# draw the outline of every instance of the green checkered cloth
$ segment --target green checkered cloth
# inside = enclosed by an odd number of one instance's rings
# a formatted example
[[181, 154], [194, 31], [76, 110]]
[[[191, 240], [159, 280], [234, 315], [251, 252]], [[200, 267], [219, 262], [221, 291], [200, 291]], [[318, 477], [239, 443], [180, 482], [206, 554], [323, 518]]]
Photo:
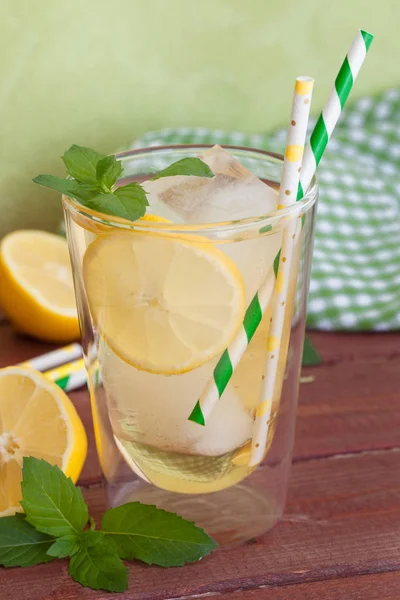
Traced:
[[[320, 196], [308, 306], [308, 327], [326, 330], [367, 330], [384, 331], [400, 328], [400, 89], [391, 89], [375, 97], [364, 97], [356, 101], [344, 112], [325, 153], [318, 171], [320, 186]], [[147, 133], [129, 147], [134, 148], [172, 144], [187, 144], [192, 143], [236, 145], [282, 152], [285, 144], [286, 129], [271, 135], [256, 135], [199, 128], [176, 128]]]

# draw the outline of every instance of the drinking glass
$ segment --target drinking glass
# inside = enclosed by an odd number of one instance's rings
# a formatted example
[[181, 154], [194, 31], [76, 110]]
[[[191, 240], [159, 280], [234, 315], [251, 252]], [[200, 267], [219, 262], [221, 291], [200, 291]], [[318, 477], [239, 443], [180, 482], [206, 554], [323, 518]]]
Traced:
[[[63, 201], [85, 360], [87, 368], [96, 443], [109, 504], [114, 507], [129, 501], [140, 501], [173, 511], [203, 527], [221, 545], [249, 539], [272, 528], [283, 514], [291, 460], [305, 324], [306, 305], [312, 249], [314, 213], [318, 190], [314, 180], [307, 195], [293, 206], [250, 218], [213, 223], [175, 223], [156, 219], [131, 222], [93, 211], [64, 196]], [[210, 378], [224, 349], [188, 369], [175, 370], [168, 366], [177, 352], [174, 336], [167, 337], [155, 317], [148, 323], [149, 310], [160, 310], [157, 290], [141, 295], [141, 309], [132, 290], [140, 279], [166, 277], [166, 257], [172, 249], [183, 248], [191, 260], [195, 254], [221, 265], [221, 278], [234, 273], [247, 307], [260, 287], [269, 277], [272, 296], [275, 279], [274, 260], [281, 246], [284, 229], [295, 218], [299, 234], [295, 245], [271, 411], [263, 461], [256, 467], [248, 465], [256, 409], [260, 399], [271, 314], [270, 302], [254, 335], [204, 427], [187, 419]], [[160, 170], [182, 158], [197, 156], [209, 146], [169, 146], [127, 151], [117, 155], [125, 170], [119, 185], [147, 180]], [[170, 296], [189, 297], [210, 298], [220, 290], [220, 279], [207, 276], [195, 262], [188, 267], [177, 263], [168, 271]], [[282, 157], [265, 151], [226, 146], [229, 153], [264, 182], [277, 189], [283, 164]], [[180, 323], [176, 320], [177, 337], [190, 335], [192, 322]], [[221, 340], [228, 320], [229, 306], [220, 305]], [[159, 369], [147, 360], [148, 355], [158, 356]]]

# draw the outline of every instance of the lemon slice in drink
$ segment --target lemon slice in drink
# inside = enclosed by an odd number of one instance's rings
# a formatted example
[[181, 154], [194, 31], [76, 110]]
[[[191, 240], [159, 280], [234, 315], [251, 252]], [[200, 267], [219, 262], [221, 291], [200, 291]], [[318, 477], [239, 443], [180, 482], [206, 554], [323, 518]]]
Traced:
[[241, 274], [233, 261], [204, 238], [197, 237], [182, 237], [135, 232], [104, 235], [92, 242], [86, 251], [83, 262], [84, 281], [92, 316], [101, 334], [107, 343], [120, 358], [138, 368], [149, 372], [169, 375], [182, 373], [198, 367], [224, 350], [240, 327], [245, 312], [245, 293]]
[[22, 497], [21, 493], [22, 463], [24, 455], [40, 458], [60, 467], [66, 475], [71, 477], [74, 482], [78, 479], [86, 456], [87, 442], [84, 427], [72, 403], [64, 392], [54, 383], [50, 381], [42, 374], [29, 368], [17, 367], [0, 369], [0, 517], [12, 514], [22, 509], [19, 503]]
[[57, 342], [70, 341], [79, 337], [79, 327], [67, 241], [59, 236], [41, 231], [22, 230], [11, 233], [3, 238], [0, 248], [0, 304], [14, 325], [18, 330], [41, 339]]

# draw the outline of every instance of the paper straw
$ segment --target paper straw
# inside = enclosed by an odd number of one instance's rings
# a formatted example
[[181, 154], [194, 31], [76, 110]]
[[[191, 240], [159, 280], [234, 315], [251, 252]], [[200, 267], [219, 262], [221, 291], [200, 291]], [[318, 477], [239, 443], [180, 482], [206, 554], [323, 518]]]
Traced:
[[[298, 218], [292, 216], [284, 231], [275, 288], [273, 297], [271, 323], [267, 343], [267, 350], [262, 387], [260, 397], [260, 402], [257, 408], [250, 457], [249, 465], [253, 466], [262, 460], [265, 449], [264, 439], [267, 440], [269, 423], [271, 415], [272, 402], [278, 368], [280, 348], [286, 311], [290, 278], [295, 244], [300, 231], [297, 227]], [[314, 80], [308, 77], [298, 77], [295, 84], [290, 122], [288, 128], [287, 140], [279, 196], [279, 207], [284, 208], [293, 203], [296, 197], [300, 178], [300, 169], [302, 162]]]
[[87, 377], [84, 360], [80, 359], [45, 372], [45, 375], [55, 383], [62, 389], [67, 392], [69, 392], [79, 388], [87, 384]]
[[363, 30], [358, 30], [347, 55], [344, 60], [336, 78], [335, 84], [311, 135], [310, 140], [306, 147], [301, 172], [300, 183], [298, 193], [298, 199], [302, 198], [304, 194], [308, 189], [327, 144], [337, 123], [349, 95], [360, 70], [373, 39], [374, 35]]
[[272, 297], [278, 264], [278, 260], [274, 261], [274, 269], [275, 277], [269, 273], [248, 307], [241, 327], [231, 343], [221, 356], [213, 372], [213, 376], [206, 386], [189, 417], [190, 420], [204, 426], [214, 407], [224, 391], [236, 367], [243, 355], [255, 332]]
[[72, 361], [82, 356], [82, 348], [80, 344], [76, 343], [64, 347], [44, 354], [18, 364], [20, 366], [29, 367], [39, 371], [45, 371], [64, 363]]
[[[189, 417], [190, 420], [204, 426], [214, 407], [224, 391], [236, 367], [240, 361], [261, 321], [265, 311], [271, 300], [275, 282], [269, 273], [248, 307], [242, 326], [231, 343], [222, 355], [213, 371], [213, 376], [206, 386]], [[307, 123], [296, 123], [295, 119], [299, 120], [299, 106], [295, 114], [292, 108], [291, 130], [300, 132], [303, 138], [302, 144], [298, 144], [301, 135], [295, 133], [292, 137], [292, 141], [287, 150], [286, 162], [290, 159], [294, 167], [286, 177], [283, 200], [280, 196], [278, 208], [282, 208], [295, 201], [299, 179], [299, 174], [298, 170], [303, 154]], [[298, 94], [299, 100], [296, 105], [301, 103], [309, 113], [313, 79], [306, 77], [299, 77], [296, 81], [297, 88], [302, 91], [302, 95]], [[278, 269], [280, 252], [274, 260], [274, 273], [276, 278]]]
[[[306, 148], [301, 169], [301, 176], [298, 188], [297, 199], [301, 199], [308, 188], [328, 142], [337, 123], [373, 39], [373, 35], [360, 29], [356, 35], [336, 78], [334, 87], [310, 137], [310, 142]], [[268, 427], [272, 405], [273, 392], [275, 387], [277, 358], [279, 353], [281, 327], [279, 328], [280, 319], [272, 320], [268, 346], [268, 352], [262, 398], [256, 412], [255, 429], [253, 437], [249, 466], [256, 466], [263, 458], [268, 435]], [[277, 295], [274, 299], [274, 309], [280, 299], [284, 300], [288, 282], [283, 279], [282, 286], [277, 285]], [[286, 253], [286, 249], [282, 246], [282, 260]], [[280, 276], [281, 262], [278, 272], [277, 283]]]

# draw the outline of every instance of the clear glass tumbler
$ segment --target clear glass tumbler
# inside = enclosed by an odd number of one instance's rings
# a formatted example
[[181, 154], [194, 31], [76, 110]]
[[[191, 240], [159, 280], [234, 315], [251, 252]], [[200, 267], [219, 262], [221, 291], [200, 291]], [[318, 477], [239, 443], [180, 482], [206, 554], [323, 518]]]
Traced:
[[[312, 249], [314, 212], [318, 187], [314, 181], [306, 197], [294, 206], [244, 220], [206, 224], [180, 224], [155, 220], [127, 221], [91, 211], [67, 197], [63, 200], [85, 359], [89, 377], [90, 396], [98, 455], [107, 485], [108, 502], [112, 506], [137, 500], [176, 512], [202, 527], [221, 544], [233, 543], [259, 535], [274, 526], [283, 513], [291, 460], [305, 323], [306, 305]], [[174, 365], [181, 351], [180, 338], [198, 347], [220, 326], [221, 338], [232, 323], [231, 286], [243, 294], [243, 309], [249, 305], [263, 282], [270, 281], [271, 298], [275, 283], [274, 260], [280, 248], [284, 229], [295, 218], [298, 234], [295, 246], [275, 383], [263, 460], [257, 468], [248, 464], [256, 410], [260, 400], [271, 315], [270, 303], [229, 382], [204, 426], [187, 419], [210, 379], [224, 348], [214, 344], [211, 356], [203, 355], [199, 363], [175, 369]], [[171, 146], [129, 151], [116, 156], [123, 162], [124, 176], [120, 184], [150, 179], [155, 173], [181, 158], [200, 155], [208, 146]], [[276, 188], [281, 177], [282, 157], [264, 151], [227, 147], [228, 151], [259, 178]], [[193, 310], [203, 315], [204, 325], [200, 328], [191, 321]], [[166, 322], [164, 304], [178, 306], [179, 317], [170, 313]], [[209, 303], [221, 303], [214, 311], [210, 323]]]

